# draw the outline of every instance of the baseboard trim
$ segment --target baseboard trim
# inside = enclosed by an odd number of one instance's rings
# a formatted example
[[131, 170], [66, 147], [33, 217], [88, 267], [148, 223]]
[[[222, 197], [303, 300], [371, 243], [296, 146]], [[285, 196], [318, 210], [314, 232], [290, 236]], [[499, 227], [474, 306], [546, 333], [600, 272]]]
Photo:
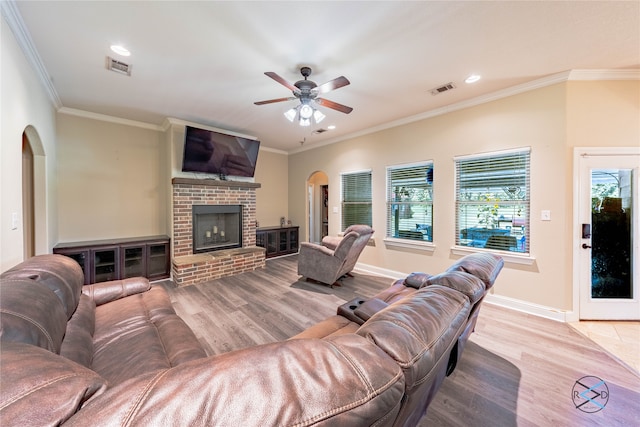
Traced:
[[[577, 314], [571, 311], [567, 311], [559, 310], [554, 308], [525, 301], [508, 297], [493, 294], [489, 293], [485, 298], [485, 302], [491, 304], [529, 314], [565, 323], [579, 320]], [[357, 263], [353, 271], [366, 274], [368, 273], [391, 278], [392, 279], [402, 279], [409, 274], [360, 263]]]
[[399, 279], [404, 278], [409, 274], [391, 270], [385, 269], [370, 265], [359, 263], [357, 263], [353, 270], [360, 273], [368, 273], [393, 279]]
[[485, 302], [495, 305], [533, 315], [565, 323], [567, 322], [567, 316], [568, 312], [541, 305], [503, 296], [492, 294], [488, 294], [485, 298]]

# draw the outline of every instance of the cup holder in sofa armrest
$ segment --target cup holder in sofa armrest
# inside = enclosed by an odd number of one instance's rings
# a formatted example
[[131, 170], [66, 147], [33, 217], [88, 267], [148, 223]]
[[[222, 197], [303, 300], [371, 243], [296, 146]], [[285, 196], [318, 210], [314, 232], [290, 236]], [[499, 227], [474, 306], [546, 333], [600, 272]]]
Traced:
[[337, 310], [337, 314], [346, 318], [351, 321], [361, 325], [366, 321], [355, 314], [355, 310], [365, 303], [366, 299], [362, 297], [357, 297], [339, 306]]
[[388, 306], [389, 304], [382, 300], [377, 298], [369, 299], [353, 311], [358, 317], [366, 321], [375, 314]]

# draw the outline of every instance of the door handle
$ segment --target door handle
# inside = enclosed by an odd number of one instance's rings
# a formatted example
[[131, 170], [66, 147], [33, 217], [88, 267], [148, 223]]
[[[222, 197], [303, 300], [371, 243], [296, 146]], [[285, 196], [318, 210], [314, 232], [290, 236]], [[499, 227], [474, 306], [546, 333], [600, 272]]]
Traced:
[[588, 245], [585, 243], [583, 243], [582, 246], [583, 249], [587, 249], [593, 247], [589, 245]]

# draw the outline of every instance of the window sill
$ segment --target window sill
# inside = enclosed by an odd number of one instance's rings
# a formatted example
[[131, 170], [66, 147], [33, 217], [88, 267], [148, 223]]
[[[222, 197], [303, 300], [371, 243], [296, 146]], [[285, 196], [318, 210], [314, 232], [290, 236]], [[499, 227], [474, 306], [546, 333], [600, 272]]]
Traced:
[[387, 247], [392, 247], [407, 248], [424, 251], [431, 252], [435, 252], [436, 246], [431, 242], [423, 242], [412, 240], [387, 237], [382, 239]]
[[525, 265], [533, 265], [536, 261], [535, 257], [534, 257], [529, 254], [521, 254], [512, 252], [496, 250], [490, 250], [481, 248], [473, 247], [455, 246], [451, 248], [451, 252], [456, 255], [460, 255], [463, 256], [474, 253], [483, 252], [495, 253], [503, 258], [505, 262], [510, 263]]

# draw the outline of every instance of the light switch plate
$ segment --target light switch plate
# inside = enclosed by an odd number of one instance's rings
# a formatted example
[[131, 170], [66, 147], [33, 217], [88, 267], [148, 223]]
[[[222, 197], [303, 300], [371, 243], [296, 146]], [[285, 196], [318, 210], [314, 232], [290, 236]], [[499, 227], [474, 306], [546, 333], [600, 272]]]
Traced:
[[541, 213], [541, 220], [544, 221], [550, 221], [551, 219], [551, 214], [550, 210], [542, 210]]
[[13, 211], [11, 218], [11, 230], [15, 230], [18, 229], [18, 213], [14, 212]]

